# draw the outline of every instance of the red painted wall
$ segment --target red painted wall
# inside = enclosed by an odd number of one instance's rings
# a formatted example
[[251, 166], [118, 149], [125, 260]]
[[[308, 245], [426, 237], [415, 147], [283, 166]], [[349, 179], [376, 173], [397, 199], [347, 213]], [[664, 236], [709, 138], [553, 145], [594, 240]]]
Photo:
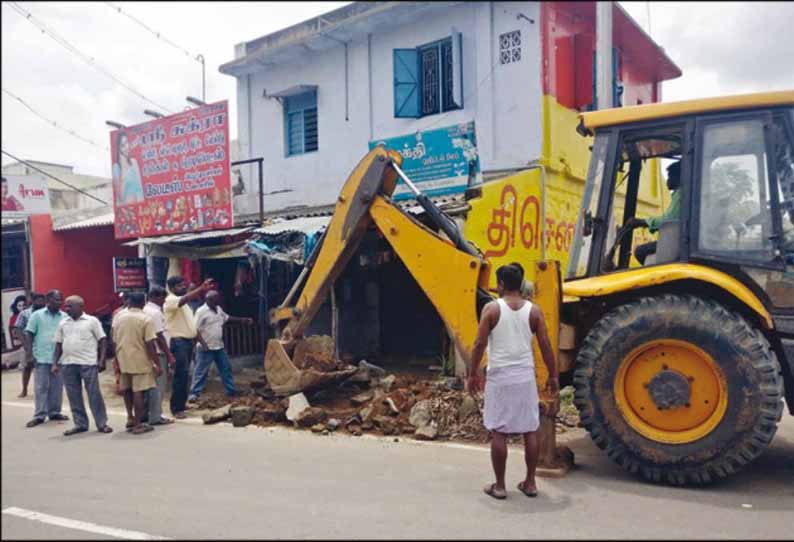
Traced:
[[113, 225], [59, 232], [52, 231], [52, 223], [50, 215], [33, 215], [31, 219], [31, 244], [33, 272], [33, 287], [35, 291], [45, 292], [52, 289], [60, 289], [65, 296], [76, 294], [84, 298], [86, 305], [86, 312], [93, 314], [102, 306], [113, 302], [116, 297], [113, 290], [112, 257], [137, 257], [137, 247], [124, 247], [114, 238]]
[[[543, 64], [543, 94], [555, 96], [560, 104], [571, 109], [583, 110], [592, 100], [593, 53], [595, 48], [595, 4], [591, 2], [545, 2], [541, 4]], [[660, 81], [675, 77], [676, 67], [669, 63], [659, 64], [656, 44], [642, 35], [616, 7], [613, 35], [613, 44], [620, 52], [618, 78], [623, 82], [624, 90], [622, 102], [624, 106], [660, 101]]]

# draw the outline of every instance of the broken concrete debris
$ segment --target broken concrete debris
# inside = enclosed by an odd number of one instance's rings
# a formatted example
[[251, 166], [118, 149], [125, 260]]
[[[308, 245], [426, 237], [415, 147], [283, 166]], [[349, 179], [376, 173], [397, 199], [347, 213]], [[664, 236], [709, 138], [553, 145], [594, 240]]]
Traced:
[[211, 424], [219, 422], [225, 420], [229, 418], [231, 414], [231, 409], [232, 405], [231, 404], [215, 409], [210, 412], [203, 415], [202, 419], [205, 424]]
[[295, 420], [296, 424], [301, 427], [310, 427], [316, 425], [320, 425], [324, 428], [325, 427], [323, 423], [327, 418], [327, 413], [323, 408], [317, 407], [309, 407], [299, 413]]
[[330, 431], [335, 431], [340, 427], [342, 423], [339, 419], [335, 418], [330, 418], [326, 423], [325, 427]]
[[380, 379], [379, 386], [383, 388], [387, 392], [389, 392], [396, 381], [396, 377], [394, 375], [390, 375]]
[[475, 412], [478, 409], [476, 400], [471, 395], [467, 395], [462, 401], [459, 410], [459, 419], [464, 419]]
[[388, 397], [384, 400], [384, 401], [389, 408], [389, 412], [392, 416], [396, 416], [400, 414], [400, 410], [396, 405], [393, 399]]
[[350, 400], [353, 405], [361, 405], [369, 402], [373, 399], [374, 395], [374, 391], [366, 391], [353, 396]]
[[438, 430], [435, 422], [432, 422], [419, 428], [414, 432], [414, 438], [418, 440], [435, 440], [438, 435]]
[[365, 360], [361, 360], [359, 364], [359, 368], [367, 369], [371, 374], [380, 378], [386, 376], [386, 371], [382, 368], [376, 365], [369, 363]]
[[326, 430], [325, 425], [321, 423], [319, 423], [311, 426], [311, 431], [315, 433], [320, 433]]
[[286, 414], [287, 419], [292, 422], [295, 422], [301, 412], [310, 406], [307, 399], [303, 393], [299, 393], [289, 397], [289, 405]]
[[431, 422], [430, 413], [430, 400], [424, 400], [415, 404], [411, 410], [409, 418], [409, 423], [416, 427], [422, 427], [427, 425]]
[[366, 407], [359, 411], [359, 415], [362, 421], [367, 421], [371, 418], [374, 411], [374, 406], [371, 405]]
[[243, 427], [251, 423], [254, 413], [254, 409], [249, 406], [235, 406], [230, 409], [230, 416], [234, 427]]
[[[399, 435], [409, 435], [418, 440], [458, 440], [485, 443], [491, 438], [482, 423], [483, 397], [475, 398], [457, 387], [463, 385], [459, 378], [447, 377], [424, 379], [414, 374], [388, 374], [376, 365], [359, 363], [359, 367], [370, 371], [374, 366], [382, 376], [375, 387], [348, 379], [341, 383], [330, 384], [321, 389], [280, 397], [273, 393], [266, 381], [257, 380], [246, 395], [230, 400], [221, 393], [204, 393], [197, 407], [209, 410], [203, 417], [206, 423], [214, 423], [228, 419], [237, 426], [248, 424], [267, 426], [287, 423], [293, 427], [309, 429], [318, 434], [341, 432], [356, 436], [368, 432], [395, 437]], [[580, 424], [575, 406], [563, 403], [557, 416], [558, 431], [571, 431]], [[326, 361], [315, 359], [311, 363], [321, 365]]]

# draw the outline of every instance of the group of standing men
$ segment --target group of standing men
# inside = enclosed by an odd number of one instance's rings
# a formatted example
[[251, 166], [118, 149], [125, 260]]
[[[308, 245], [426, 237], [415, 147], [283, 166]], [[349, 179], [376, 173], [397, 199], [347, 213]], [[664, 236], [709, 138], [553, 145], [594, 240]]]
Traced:
[[[170, 409], [175, 418], [184, 419], [188, 400], [189, 370], [194, 348], [198, 342], [196, 361], [190, 399], [196, 399], [204, 389], [210, 363], [215, 362], [221, 375], [227, 395], [236, 395], [230, 364], [225, 352], [222, 337], [222, 325], [230, 320], [251, 324], [253, 319], [229, 317], [218, 305], [220, 295], [213, 289], [211, 278], [190, 292], [182, 277], [170, 277], [166, 283], [170, 292], [155, 286], [150, 289], [147, 302], [142, 292], [125, 294], [125, 306], [114, 314], [112, 328], [118, 389], [123, 396], [127, 413], [126, 429], [134, 435], [153, 431], [153, 426], [174, 423], [162, 416], [161, 405], [169, 371], [173, 372]], [[87, 431], [89, 424], [81, 389], [85, 387], [97, 430], [102, 433], [111, 433], [99, 384], [99, 373], [106, 369], [107, 337], [98, 319], [84, 312], [84, 300], [78, 295], [69, 296], [65, 301], [65, 312], [60, 310], [63, 300], [61, 292], [53, 289], [44, 296], [33, 294], [33, 305], [19, 315], [16, 325], [22, 330], [26, 356], [23, 371], [23, 397], [26, 393], [31, 370], [34, 376], [35, 414], [26, 427], [34, 427], [48, 420], [69, 420], [62, 412], [62, 391], [66, 388], [75, 426], [64, 432], [67, 436]], [[203, 297], [206, 302], [194, 314], [189, 304]]]

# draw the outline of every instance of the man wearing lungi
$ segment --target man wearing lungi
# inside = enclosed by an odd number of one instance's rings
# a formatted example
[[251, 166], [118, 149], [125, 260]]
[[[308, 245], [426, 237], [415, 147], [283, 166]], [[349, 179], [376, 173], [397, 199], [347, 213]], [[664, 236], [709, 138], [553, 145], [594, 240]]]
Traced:
[[528, 497], [537, 497], [535, 470], [538, 458], [539, 396], [535, 378], [533, 350], [533, 336], [537, 337], [541, 352], [549, 373], [548, 389], [554, 397], [553, 408], [557, 408], [556, 396], [559, 391], [558, 373], [541, 309], [521, 296], [522, 275], [514, 265], [504, 265], [496, 271], [499, 300], [488, 303], [483, 309], [467, 377], [468, 391], [473, 395], [482, 389], [483, 378], [481, 360], [487, 346], [488, 352], [487, 375], [484, 388], [484, 425], [491, 433], [491, 456], [496, 482], [485, 487], [485, 493], [497, 499], [506, 499], [505, 476], [507, 453], [507, 435], [523, 434], [527, 470], [526, 477], [517, 488]]

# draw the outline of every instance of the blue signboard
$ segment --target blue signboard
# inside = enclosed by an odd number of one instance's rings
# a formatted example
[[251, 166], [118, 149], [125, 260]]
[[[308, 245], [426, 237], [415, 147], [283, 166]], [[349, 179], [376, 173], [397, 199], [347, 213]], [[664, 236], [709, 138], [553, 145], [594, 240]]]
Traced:
[[[398, 151], [403, 157], [402, 169], [424, 194], [431, 197], [465, 192], [466, 188], [482, 182], [476, 139], [474, 121], [441, 128], [380, 140], [374, 140], [369, 143], [370, 150], [379, 144], [383, 144], [388, 148]], [[410, 199], [414, 196], [401, 180], [395, 189], [393, 200]]]

